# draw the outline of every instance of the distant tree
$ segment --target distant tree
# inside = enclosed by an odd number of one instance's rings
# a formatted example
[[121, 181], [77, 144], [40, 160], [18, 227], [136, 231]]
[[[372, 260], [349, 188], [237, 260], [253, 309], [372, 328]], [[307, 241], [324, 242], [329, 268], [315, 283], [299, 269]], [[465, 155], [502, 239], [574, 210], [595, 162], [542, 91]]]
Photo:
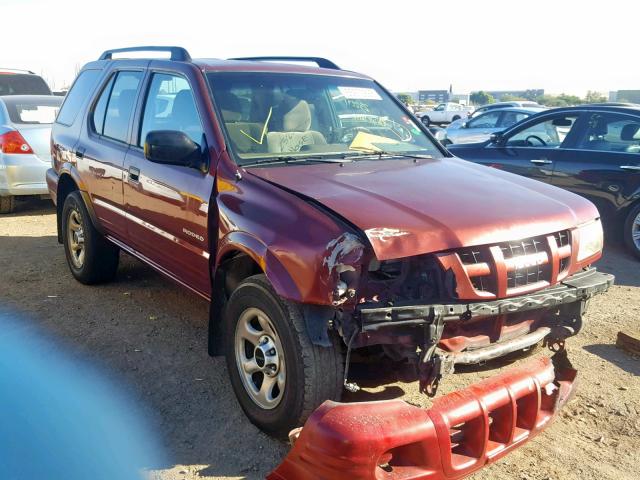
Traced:
[[567, 105], [565, 101], [560, 99], [557, 96], [546, 94], [536, 98], [536, 100], [539, 104], [550, 107], [558, 107]]
[[408, 106], [408, 105], [412, 105], [414, 102], [413, 98], [411, 95], [407, 94], [401, 94], [403, 93], [399, 94], [398, 93], [397, 97], [401, 102]]
[[558, 107], [578, 105], [584, 102], [580, 97], [573, 95], [569, 95], [563, 93], [559, 95], [552, 95], [546, 94], [536, 98], [536, 101], [542, 105], [552, 107]]
[[522, 96], [523, 96], [524, 100], [535, 101], [538, 96], [538, 91], [529, 89], [530, 90], [525, 90]]
[[513, 101], [522, 101], [527, 100], [526, 98], [510, 94], [505, 94], [500, 97], [500, 101], [506, 102]]
[[586, 95], [584, 102], [589, 104], [594, 103], [600, 103], [605, 102], [607, 101], [607, 97], [603, 94], [600, 92], [595, 91], [591, 91], [589, 90]]
[[493, 96], [486, 92], [482, 91], [472, 92], [469, 98], [472, 103], [476, 105], [483, 105], [492, 103], [496, 102]]
[[584, 102], [582, 100], [580, 97], [573, 95], [569, 95], [563, 93], [558, 96], [558, 98], [566, 102], [567, 105], [578, 105]]

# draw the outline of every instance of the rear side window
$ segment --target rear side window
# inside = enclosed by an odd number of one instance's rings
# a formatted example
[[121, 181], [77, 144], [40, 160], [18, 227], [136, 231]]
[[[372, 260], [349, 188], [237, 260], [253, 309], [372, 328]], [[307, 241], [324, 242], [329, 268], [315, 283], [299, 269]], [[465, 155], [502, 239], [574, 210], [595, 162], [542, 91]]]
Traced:
[[136, 102], [138, 91], [144, 73], [137, 71], [119, 71], [116, 77], [108, 99], [102, 132], [104, 136], [123, 142], [127, 142], [127, 136], [130, 119]]
[[50, 95], [52, 94], [50, 89], [44, 80], [40, 76], [32, 74], [0, 74], [0, 95]]
[[115, 75], [110, 77], [110, 79], [106, 86], [103, 89], [100, 95], [99, 99], [94, 108], [91, 118], [94, 131], [102, 136], [107, 107], [115, 79]]
[[604, 112], [590, 113], [587, 119], [585, 131], [580, 133], [582, 133], [581, 138], [577, 144], [577, 148], [585, 150], [608, 152], [635, 153], [640, 153], [640, 118], [626, 115]]
[[70, 127], [74, 122], [83, 103], [93, 90], [101, 73], [101, 70], [84, 70], [79, 75], [68, 93], [57, 117], [56, 122]]

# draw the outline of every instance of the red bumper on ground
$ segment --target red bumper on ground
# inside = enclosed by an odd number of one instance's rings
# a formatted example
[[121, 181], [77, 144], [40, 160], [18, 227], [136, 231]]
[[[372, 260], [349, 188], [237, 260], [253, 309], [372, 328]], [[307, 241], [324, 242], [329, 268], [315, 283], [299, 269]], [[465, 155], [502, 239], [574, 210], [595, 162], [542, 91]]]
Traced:
[[553, 361], [546, 357], [538, 358], [522, 366], [434, 400], [431, 409], [422, 409], [398, 400], [346, 404], [326, 401], [309, 418], [288, 456], [267, 478], [271, 480], [352, 479], [373, 480], [394, 479], [459, 479], [506, 454], [535, 435], [547, 425], [561, 406], [569, 399], [573, 390], [576, 373], [567, 362], [565, 352], [560, 352]]

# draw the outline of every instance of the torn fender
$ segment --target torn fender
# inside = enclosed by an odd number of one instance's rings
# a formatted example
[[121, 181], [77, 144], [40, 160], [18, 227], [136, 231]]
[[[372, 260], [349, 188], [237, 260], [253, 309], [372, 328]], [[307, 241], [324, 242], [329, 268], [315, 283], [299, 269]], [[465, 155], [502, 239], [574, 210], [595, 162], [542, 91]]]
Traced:
[[324, 402], [307, 421], [291, 451], [280, 465], [268, 476], [267, 480], [325, 480], [342, 479], [379, 480], [383, 479], [440, 480], [460, 479], [501, 457], [530, 439], [547, 426], [558, 411], [570, 398], [574, 390], [576, 371], [569, 365], [564, 350], [551, 359], [544, 356], [464, 389], [436, 399], [430, 409], [423, 409], [398, 400], [344, 404], [330, 401]]

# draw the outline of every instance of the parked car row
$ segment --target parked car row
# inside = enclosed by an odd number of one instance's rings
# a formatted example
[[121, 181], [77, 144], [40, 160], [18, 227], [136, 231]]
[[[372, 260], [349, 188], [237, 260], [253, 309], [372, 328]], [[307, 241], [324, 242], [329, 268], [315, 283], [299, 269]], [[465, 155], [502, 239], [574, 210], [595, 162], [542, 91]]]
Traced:
[[[640, 106], [585, 105], [544, 111], [527, 118], [481, 142], [465, 144], [454, 144], [449, 146], [450, 151], [461, 158], [527, 177], [571, 191], [591, 200], [597, 207], [613, 237], [623, 239], [630, 251], [640, 258]], [[485, 113], [475, 118], [480, 119], [490, 114]], [[448, 138], [453, 137], [449, 131]]]
[[53, 95], [49, 87], [43, 78], [29, 71], [0, 68], [0, 214], [10, 213], [14, 210], [16, 197], [38, 195], [46, 195], [48, 191], [45, 179], [46, 171], [51, 166], [50, 145], [50, 131], [63, 99]]

